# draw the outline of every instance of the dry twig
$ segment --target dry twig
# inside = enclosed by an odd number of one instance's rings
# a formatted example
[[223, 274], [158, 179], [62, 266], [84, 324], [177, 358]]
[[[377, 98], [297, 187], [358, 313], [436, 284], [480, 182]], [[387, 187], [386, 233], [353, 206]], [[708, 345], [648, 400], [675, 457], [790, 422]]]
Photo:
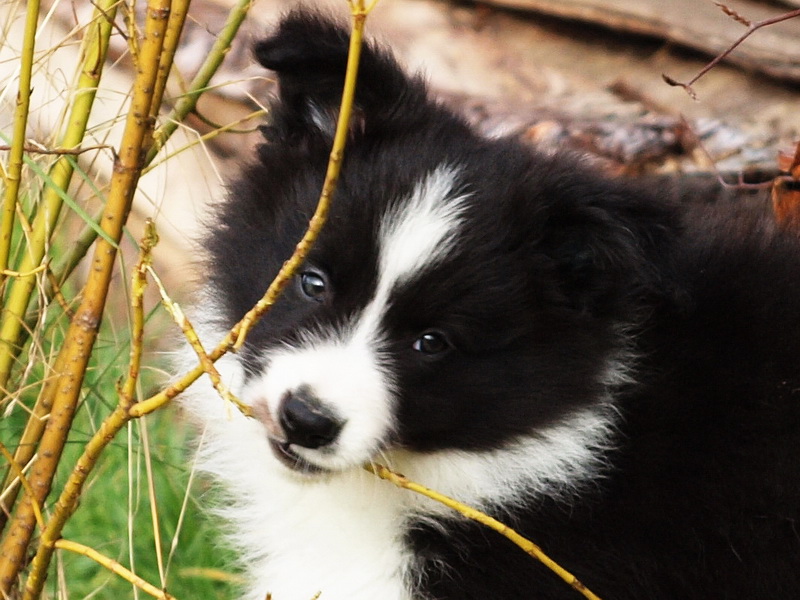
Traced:
[[691, 79], [687, 83], [680, 82], [665, 74], [662, 75], [663, 80], [669, 85], [683, 88], [690, 96], [693, 99], [697, 100], [698, 96], [692, 87], [697, 81], [733, 52], [738, 46], [759, 29], [800, 16], [800, 9], [795, 10], [770, 18], [755, 22], [751, 22], [723, 4], [719, 2], [715, 2], [724, 12], [738, 22], [746, 26], [747, 30], [725, 50], [714, 58], [707, 64]]
[[543, 552], [541, 548], [509, 527], [484, 513], [447, 496], [412, 481], [401, 475], [394, 472], [382, 465], [366, 465], [365, 469], [385, 480], [401, 488], [415, 492], [438, 502], [456, 511], [466, 517], [490, 528], [504, 536], [528, 554], [543, 564], [588, 600], [601, 600], [591, 591], [573, 575], [562, 567]]
[[159, 600], [174, 600], [176, 599], [165, 591], [157, 588], [123, 566], [118, 562], [98, 552], [92, 548], [76, 542], [64, 539], [59, 539], [54, 544], [56, 548], [73, 552], [87, 557], [129, 582], [133, 585]]

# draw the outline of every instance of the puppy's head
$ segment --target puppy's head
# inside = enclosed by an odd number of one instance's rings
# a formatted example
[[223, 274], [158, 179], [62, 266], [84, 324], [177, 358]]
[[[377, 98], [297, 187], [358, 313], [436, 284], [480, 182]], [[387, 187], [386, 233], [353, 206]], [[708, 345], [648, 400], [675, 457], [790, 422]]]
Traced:
[[[363, 50], [354, 114], [340, 179], [327, 224], [302, 268], [275, 306], [251, 333], [240, 357], [248, 373], [241, 397], [255, 408], [275, 457], [294, 470], [308, 472], [349, 470], [394, 447], [416, 451], [497, 449], [560, 424], [606, 399], [627, 343], [623, 332], [636, 322], [662, 271], [657, 258], [673, 227], [669, 211], [593, 174], [573, 158], [544, 156], [512, 140], [487, 140], [474, 133], [463, 121], [429, 98], [422, 79], [406, 76], [388, 53], [371, 44]], [[318, 16], [296, 11], [285, 18], [273, 35], [256, 46], [258, 61], [277, 73], [280, 88], [257, 160], [233, 185], [209, 239], [212, 295], [224, 311], [222, 326], [231, 326], [259, 299], [304, 232], [317, 203], [328, 160], [345, 68], [348, 36], [342, 28]]]

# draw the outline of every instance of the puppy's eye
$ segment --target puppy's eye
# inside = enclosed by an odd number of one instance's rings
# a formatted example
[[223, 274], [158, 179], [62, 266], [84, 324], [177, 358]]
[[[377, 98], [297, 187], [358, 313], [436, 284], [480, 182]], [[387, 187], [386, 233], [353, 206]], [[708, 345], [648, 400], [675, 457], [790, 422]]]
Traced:
[[430, 356], [442, 354], [451, 348], [451, 344], [444, 333], [437, 331], [429, 331], [424, 333], [412, 343], [412, 349], [426, 355]]
[[299, 282], [302, 293], [308, 298], [315, 301], [320, 302], [324, 302], [327, 292], [327, 283], [323, 275], [315, 271], [305, 271], [300, 274]]

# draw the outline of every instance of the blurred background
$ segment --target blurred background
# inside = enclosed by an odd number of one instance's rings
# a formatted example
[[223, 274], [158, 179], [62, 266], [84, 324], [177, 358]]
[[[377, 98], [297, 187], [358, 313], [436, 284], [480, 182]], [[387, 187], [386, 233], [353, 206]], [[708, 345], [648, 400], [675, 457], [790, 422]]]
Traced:
[[[405, 66], [426, 76], [435, 95], [467, 118], [487, 136], [513, 135], [543, 149], [566, 148], [589, 155], [600, 167], [615, 176], [657, 175], [680, 182], [695, 178], [714, 183], [719, 175], [730, 183], [767, 181], [778, 173], [779, 153], [793, 155], [800, 128], [800, 19], [778, 20], [780, 16], [800, 9], [800, 0], [693, 0], [492, 0], [480, 3], [434, 0], [381, 0], [367, 21], [367, 34], [395, 52]], [[269, 31], [282, 13], [299, 4], [291, 0], [255, 1], [225, 60], [198, 105], [141, 178], [119, 261], [119, 268], [63, 465], [65, 475], [82, 447], [117, 401], [115, 385], [124, 376], [130, 347], [129, 278], [145, 219], [154, 218], [161, 240], [154, 253], [154, 264], [172, 298], [188, 305], [203, 274], [197, 265], [203, 250], [198, 239], [209, 207], [225, 195], [225, 184], [252, 155], [275, 81], [252, 61], [251, 44]], [[213, 493], [206, 482], [195, 481], [189, 439], [193, 433], [174, 408], [131, 423], [104, 455], [65, 534], [107, 554], [180, 598], [232, 598], [238, 576], [220, 539], [217, 519], [201, 507]], [[99, 211], [109, 179], [134, 76], [126, 30], [141, 18], [146, 4], [140, 0], [121, 9], [84, 145], [101, 147], [76, 159], [80, 172], [69, 190], [72, 206], [61, 219], [53, 243], [54, 257], [71, 250], [85, 221], [72, 205], [91, 215]], [[70, 86], [80, 58], [80, 44], [94, 5], [84, 0], [44, 1], [37, 37], [27, 144], [34, 149], [52, 147], [67, 113]], [[61, 317], [36, 316], [37, 328], [0, 406], [0, 442], [14, 449], [50, 360], [60, 346], [71, 305], [78, 300], [87, 265], [81, 264], [65, 283]], [[193, 0], [161, 115], [163, 120], [205, 59], [235, 2], [231, 0]], [[48, 581], [45, 598], [137, 597], [142, 593], [86, 558], [60, 553]], [[9, 142], [17, 91], [25, 1], [0, 3], [0, 131]], [[147, 298], [146, 363], [138, 388], [144, 398], [171, 377], [168, 355], [180, 333], [157, 306], [157, 294], [151, 289]], [[663, 76], [685, 83], [753, 26], [770, 19], [778, 22], [759, 29], [692, 86], [695, 98], [683, 88], [667, 85]], [[345, 0], [305, 2], [349, 22]], [[31, 182], [25, 199], [35, 205], [37, 185]]]

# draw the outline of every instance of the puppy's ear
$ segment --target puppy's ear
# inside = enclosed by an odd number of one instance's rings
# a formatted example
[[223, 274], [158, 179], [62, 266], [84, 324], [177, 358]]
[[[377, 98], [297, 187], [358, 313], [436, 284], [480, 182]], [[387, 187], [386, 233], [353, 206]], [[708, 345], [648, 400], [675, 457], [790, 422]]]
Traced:
[[[277, 73], [279, 85], [279, 100], [273, 107], [272, 126], [266, 130], [267, 135], [287, 139], [321, 132], [332, 138], [338, 114], [346, 68], [350, 33], [344, 27], [319, 14], [296, 9], [284, 17], [273, 34], [255, 46], [255, 57], [265, 67]], [[371, 43], [365, 43], [362, 50], [356, 93], [354, 114], [351, 118], [351, 130], [362, 130], [389, 126], [403, 116], [408, 117], [408, 105], [427, 102], [425, 86], [421, 79], [407, 77], [390, 54]]]
[[546, 252], [555, 262], [564, 295], [571, 306], [584, 313], [634, 321], [645, 296], [677, 294], [670, 257], [679, 227], [677, 213], [668, 206], [654, 198], [611, 184], [598, 176], [594, 191], [584, 190], [585, 194], [576, 201], [557, 205], [549, 217], [542, 242]]

